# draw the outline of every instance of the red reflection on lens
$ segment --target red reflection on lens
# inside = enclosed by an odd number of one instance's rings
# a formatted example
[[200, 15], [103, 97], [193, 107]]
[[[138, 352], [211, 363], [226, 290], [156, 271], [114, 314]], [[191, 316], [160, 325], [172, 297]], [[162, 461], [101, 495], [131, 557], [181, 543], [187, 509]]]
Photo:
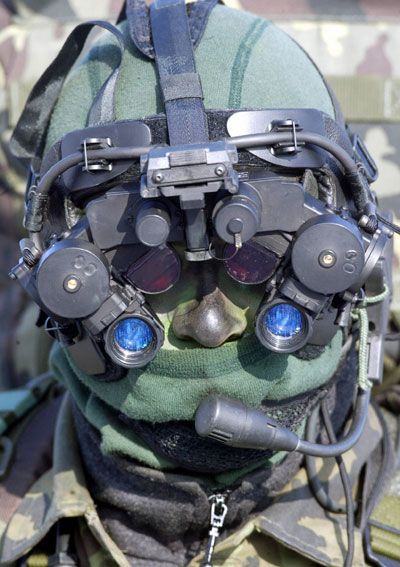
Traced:
[[253, 241], [246, 242], [234, 255], [235, 249], [234, 245], [226, 245], [224, 252], [224, 256], [228, 259], [224, 262], [227, 272], [234, 280], [247, 285], [254, 285], [262, 283], [272, 276], [278, 264], [278, 260], [277, 256], [257, 242]]
[[132, 264], [127, 271], [126, 276], [133, 285], [139, 290], [145, 293], [152, 294], [156, 294], [164, 292], [170, 289], [179, 280], [181, 269], [180, 259], [174, 250], [167, 246], [166, 247], [152, 249]]

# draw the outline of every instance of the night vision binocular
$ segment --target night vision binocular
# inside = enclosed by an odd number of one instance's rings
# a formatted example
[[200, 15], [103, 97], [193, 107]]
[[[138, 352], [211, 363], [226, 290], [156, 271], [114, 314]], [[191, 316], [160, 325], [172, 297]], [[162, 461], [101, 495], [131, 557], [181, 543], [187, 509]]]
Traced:
[[[377, 177], [376, 166], [358, 137], [352, 136], [321, 111], [303, 109], [206, 112], [214, 141], [168, 146], [159, 131], [166, 130], [165, 117], [136, 121], [116, 122], [69, 133], [46, 154], [40, 174], [32, 177], [27, 197], [25, 224], [31, 235], [21, 242], [22, 258], [12, 273], [41, 308], [48, 329], [69, 351], [76, 364], [87, 373], [110, 379], [121, 376], [120, 369], [144, 366], [154, 358], [164, 342], [164, 328], [146, 300], [146, 295], [165, 293], [179, 281], [182, 264], [173, 245], [184, 244], [186, 262], [222, 262], [227, 274], [242, 286], [265, 285], [265, 294], [255, 319], [255, 333], [265, 348], [278, 353], [294, 353], [307, 345], [326, 346], [339, 329], [349, 330], [352, 308], [367, 292], [378, 292], [390, 283], [390, 241], [393, 234], [390, 220], [378, 211], [376, 199], [368, 185]], [[381, 319], [376, 333], [385, 326]]]

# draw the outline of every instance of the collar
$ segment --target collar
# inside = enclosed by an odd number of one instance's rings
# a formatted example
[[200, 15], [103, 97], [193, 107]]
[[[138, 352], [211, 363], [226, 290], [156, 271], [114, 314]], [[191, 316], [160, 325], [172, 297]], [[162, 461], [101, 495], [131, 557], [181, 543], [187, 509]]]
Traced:
[[[25, 555], [40, 542], [54, 524], [63, 517], [74, 517], [83, 519], [87, 531], [100, 549], [120, 567], [129, 567], [129, 563], [122, 552], [111, 539], [102, 525], [86, 484], [73, 421], [71, 403], [67, 394], [60, 410], [55, 433], [53, 457], [53, 468], [37, 481], [26, 495], [8, 525], [0, 549], [0, 563], [12, 563]], [[343, 564], [343, 555], [347, 540], [345, 516], [327, 514], [317, 503], [310, 492], [305, 472], [302, 468], [268, 509], [256, 516], [216, 546], [214, 558], [218, 564], [224, 564], [225, 559], [234, 557], [259, 558], [262, 553], [259, 544], [269, 550], [266, 556], [272, 558], [275, 550], [278, 554], [297, 554], [327, 566]], [[382, 436], [382, 432], [375, 410], [370, 406], [368, 422], [360, 441], [353, 449], [344, 455], [344, 460], [352, 480], [356, 484], [361, 468], [379, 443]], [[318, 460], [317, 467], [321, 480], [329, 486], [329, 493], [334, 498], [341, 498], [341, 486], [334, 462]], [[360, 532], [356, 531], [354, 566], [361, 567], [365, 565]], [[198, 566], [202, 560], [200, 556], [190, 562], [190, 567]]]
[[25, 496], [16, 512], [9, 522], [0, 547], [0, 563], [11, 563], [24, 556], [36, 545], [42, 540], [56, 522], [62, 518], [83, 518], [92, 535], [101, 548], [105, 549], [118, 566], [129, 567], [129, 563], [105, 531], [98, 516], [94, 503], [86, 486], [83, 469], [73, 422], [72, 411], [69, 395], [66, 395], [61, 407], [57, 422], [54, 439], [53, 460], [53, 468], [44, 475], [36, 482]]

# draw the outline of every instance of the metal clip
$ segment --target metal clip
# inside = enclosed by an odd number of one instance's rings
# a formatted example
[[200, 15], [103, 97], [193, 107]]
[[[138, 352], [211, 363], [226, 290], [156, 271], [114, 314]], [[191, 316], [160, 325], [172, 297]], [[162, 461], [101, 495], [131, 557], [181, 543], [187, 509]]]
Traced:
[[217, 538], [220, 536], [220, 528], [223, 527], [228, 508], [225, 502], [225, 496], [221, 494], [214, 494], [209, 499], [212, 503], [211, 508], [210, 525], [209, 536], [204, 562], [202, 563], [202, 567], [212, 567], [212, 559]]
[[91, 173], [99, 171], [112, 171], [113, 167], [111, 163], [106, 160], [102, 159], [97, 161], [89, 160], [87, 152], [91, 150], [105, 149], [113, 146], [112, 142], [110, 138], [88, 138], [83, 141], [82, 147], [84, 156], [84, 165], [82, 171], [86, 172]]
[[298, 154], [301, 150], [300, 146], [304, 145], [303, 143], [299, 143], [297, 137], [297, 132], [302, 130], [298, 123], [291, 119], [285, 120], [276, 120], [271, 123], [269, 130], [272, 132], [281, 132], [290, 131], [292, 132], [293, 140], [290, 142], [285, 142], [276, 144], [271, 150], [273, 155], [277, 155]]

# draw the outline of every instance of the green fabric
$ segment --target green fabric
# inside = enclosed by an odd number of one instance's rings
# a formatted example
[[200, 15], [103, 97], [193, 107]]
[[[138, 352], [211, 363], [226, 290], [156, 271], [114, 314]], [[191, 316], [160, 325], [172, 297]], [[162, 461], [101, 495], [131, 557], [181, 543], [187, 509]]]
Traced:
[[[174, 465], [155, 454], [145, 446], [119, 418], [119, 412], [133, 419], [142, 419], [152, 422], [192, 419], [199, 404], [209, 393], [214, 392], [238, 399], [252, 406], [258, 406], [263, 399], [282, 400], [315, 388], [327, 382], [335, 372], [340, 358], [342, 339], [339, 332], [331, 344], [316, 361], [302, 361], [291, 355], [279, 355], [265, 350], [253, 335], [215, 349], [161, 350], [155, 360], [144, 369], [131, 369], [127, 377], [117, 382], [101, 382], [80, 372], [73, 364], [66, 351], [55, 343], [50, 359], [53, 372], [66, 386], [85, 417], [101, 433], [101, 449], [104, 454], [125, 455], [157, 469], [172, 469]], [[239, 471], [210, 478], [210, 482], [225, 485], [231, 484], [244, 474], [262, 465], [269, 465], [279, 462], [285, 453], [277, 453], [273, 458]]]
[[228, 343], [214, 349], [195, 348], [186, 350], [169, 350], [161, 349], [156, 358], [145, 368], [129, 370], [127, 377], [115, 382], [104, 382], [86, 375], [74, 366], [66, 351], [56, 344], [52, 352], [51, 359], [52, 370], [70, 388], [79, 379], [94, 395], [132, 419], [145, 420], [153, 423], [174, 420], [192, 420], [199, 404], [211, 393], [216, 393], [237, 399], [250, 406], [259, 406], [263, 400], [284, 400], [321, 386], [332, 377], [337, 367], [341, 352], [342, 337], [340, 331], [320, 357], [311, 361], [300, 360], [293, 355], [276, 354], [265, 349], [253, 335]]
[[[217, 5], [211, 14], [204, 35], [195, 52], [196, 65], [202, 81], [206, 108], [285, 108], [296, 107], [317, 108], [334, 116], [332, 101], [319, 72], [307, 56], [290, 37], [270, 23], [251, 14]], [[94, 98], [118, 60], [118, 49], [108, 33], [90, 52], [84, 63], [77, 68], [64, 88], [53, 115], [48, 138], [49, 147], [67, 132], [85, 126], [88, 112]], [[128, 39], [127, 25], [121, 24], [130, 51], [125, 56], [117, 87], [117, 119], [137, 119], [163, 111], [163, 107], [154, 63], [140, 54]]]

